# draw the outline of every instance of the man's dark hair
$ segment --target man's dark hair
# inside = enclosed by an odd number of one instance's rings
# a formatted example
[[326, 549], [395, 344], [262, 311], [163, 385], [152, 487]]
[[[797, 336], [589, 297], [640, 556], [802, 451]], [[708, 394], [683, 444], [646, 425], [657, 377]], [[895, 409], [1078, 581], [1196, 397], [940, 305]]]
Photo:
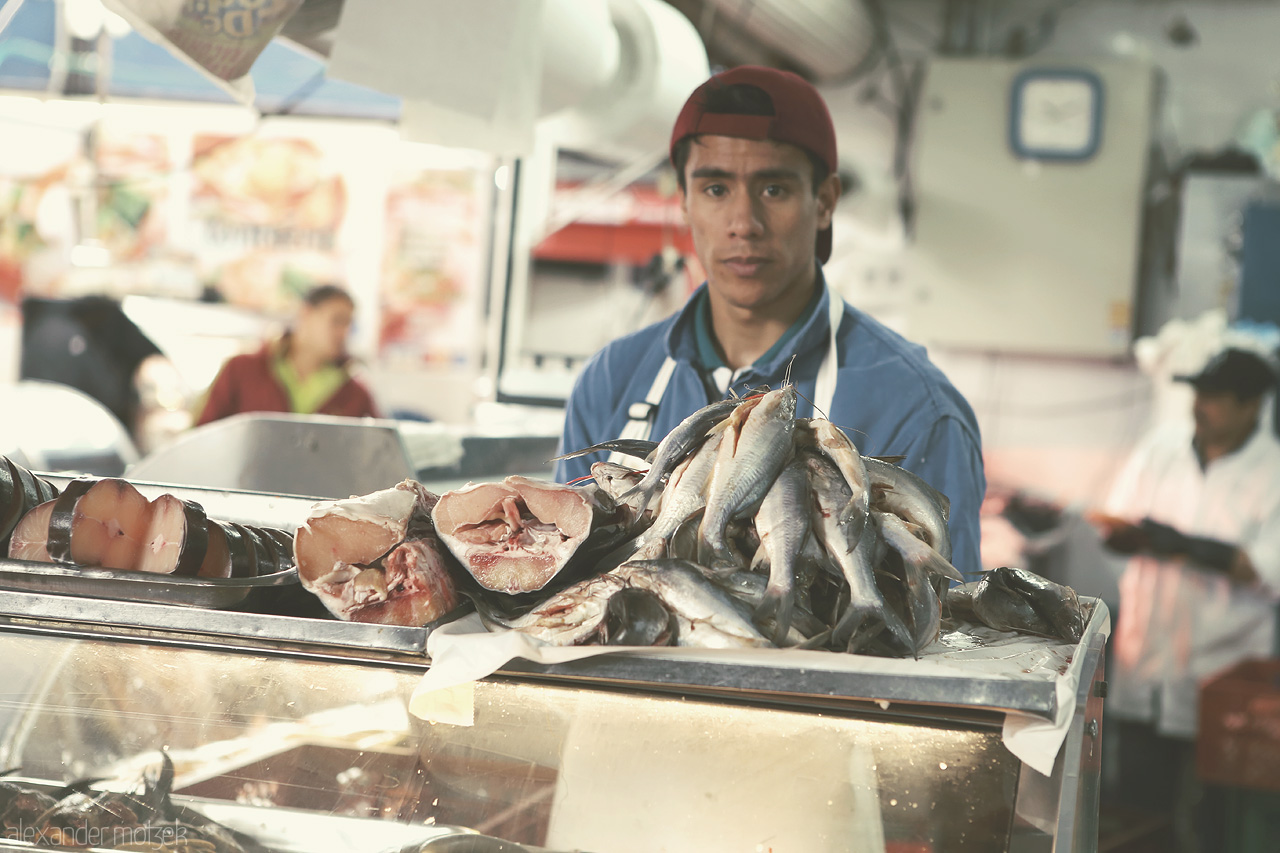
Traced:
[[326, 283], [313, 286], [302, 295], [302, 303], [310, 307], [316, 307], [335, 299], [341, 299], [354, 307], [354, 299], [346, 289], [338, 285], [330, 283]]
[[[714, 87], [706, 93], [704, 113], [761, 116], [775, 116], [775, 109], [770, 95], [759, 87], [751, 84], [741, 83]], [[690, 153], [690, 147], [700, 136], [695, 134], [683, 138], [672, 148], [672, 162], [677, 174], [678, 184], [682, 191], [687, 190], [685, 171]], [[812, 164], [812, 188], [815, 194], [830, 172], [826, 164], [817, 155], [805, 148], [801, 148]]]

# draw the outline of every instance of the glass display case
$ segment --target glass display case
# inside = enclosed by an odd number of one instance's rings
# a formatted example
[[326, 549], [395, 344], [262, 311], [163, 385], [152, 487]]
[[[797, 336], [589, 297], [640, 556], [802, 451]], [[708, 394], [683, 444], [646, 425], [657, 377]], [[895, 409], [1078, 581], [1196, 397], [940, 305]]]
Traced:
[[[880, 672], [831, 672], [786, 665], [745, 665], [714, 660], [680, 661], [623, 653], [552, 665], [516, 661], [474, 685], [469, 725], [425, 721], [408, 713], [409, 698], [430, 665], [424, 654], [427, 631], [253, 611], [256, 591], [234, 611], [85, 596], [72, 587], [16, 589], [2, 576], [18, 567], [0, 560], [0, 766], [15, 769], [3, 783], [51, 792], [77, 779], [83, 791], [133, 791], [182, 816], [221, 823], [243, 851], [310, 851], [575, 850], [608, 853], [667, 850], [944, 851], [1095, 850], [1106, 607], [1095, 601], [1084, 638], [1068, 657], [1079, 676], [1069, 694], [1053, 682], [1022, 686], [981, 678], [914, 678]], [[1039, 775], [1010, 751], [1004, 733], [1007, 713], [1063, 719], [1070, 721], [1051, 776]], [[222, 510], [231, 516], [288, 516], [294, 508], [286, 497], [225, 494]], [[28, 850], [31, 826], [1, 816], [0, 850]], [[101, 849], [233, 851], [236, 847], [119, 846], [103, 834], [83, 837]]]

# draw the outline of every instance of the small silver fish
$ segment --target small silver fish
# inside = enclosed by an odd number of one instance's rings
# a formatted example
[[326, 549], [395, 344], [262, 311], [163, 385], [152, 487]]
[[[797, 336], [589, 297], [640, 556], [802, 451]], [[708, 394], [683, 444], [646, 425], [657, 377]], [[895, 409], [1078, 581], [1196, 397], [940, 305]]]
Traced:
[[730, 416], [741, 401], [729, 399], [707, 405], [685, 418], [662, 439], [654, 451], [650, 468], [641, 481], [630, 491], [620, 496], [619, 500], [627, 500], [638, 495], [641, 511], [648, 507], [673, 469], [704, 441], [710, 429]]
[[917, 475], [899, 466], [870, 457], [864, 458], [872, 489], [873, 501], [878, 509], [896, 514], [903, 519], [919, 526], [926, 531], [926, 540], [946, 561], [951, 559], [952, 549], [948, 526], [950, 503], [948, 498]]
[[741, 567], [730, 551], [725, 530], [732, 518], [753, 513], [791, 455], [795, 420], [796, 392], [794, 386], [785, 386], [758, 399], [745, 401], [733, 413], [720, 446], [708, 489], [706, 510], [699, 533], [699, 563], [713, 568], [731, 570]]
[[855, 541], [860, 534], [870, 508], [871, 493], [869, 475], [865, 461], [854, 444], [844, 432], [827, 419], [814, 418], [797, 421], [796, 437], [798, 446], [804, 444], [815, 448], [833, 462], [844, 477], [852, 493], [851, 500], [841, 515], [841, 521], [850, 525], [850, 536]]
[[918, 537], [915, 532], [919, 527], [904, 520], [896, 514], [873, 510], [872, 515], [877, 518], [881, 533], [886, 543], [901, 555], [904, 561], [919, 569], [943, 576], [962, 584], [965, 580], [958, 570], [922, 538]]
[[636, 539], [636, 554], [660, 554], [666, 547], [655, 549], [654, 542], [668, 540], [685, 520], [706, 505], [706, 487], [716, 460], [718, 448], [723, 436], [722, 430], [711, 436], [674, 470], [664, 492], [652, 525]]
[[806, 464], [798, 457], [786, 465], [767, 492], [755, 517], [755, 529], [761, 541], [755, 562], [767, 565], [769, 570], [768, 585], [756, 613], [756, 621], [775, 620], [774, 643], [781, 643], [790, 629], [795, 596], [797, 562], [810, 534], [809, 487]]
[[879, 543], [879, 529], [870, 518], [856, 542], [851, 541], [848, 527], [839, 517], [850, 500], [851, 492], [843, 476], [835, 466], [822, 455], [804, 453], [813, 497], [812, 521], [815, 538], [822, 544], [827, 555], [839, 568], [850, 588], [850, 603], [833, 629], [832, 642], [838, 646], [843, 644], [848, 651], [856, 651], [883, 628], [888, 630], [905, 646], [912, 644], [912, 635], [902, 617], [890, 608], [876, 585], [873, 572], [875, 553]]

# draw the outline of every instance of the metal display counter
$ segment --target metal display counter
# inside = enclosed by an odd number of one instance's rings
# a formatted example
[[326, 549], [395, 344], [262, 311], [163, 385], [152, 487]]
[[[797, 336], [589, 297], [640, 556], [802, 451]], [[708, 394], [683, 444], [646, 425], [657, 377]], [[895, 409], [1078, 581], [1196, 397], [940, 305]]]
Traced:
[[[3, 574], [22, 565], [0, 559], [0, 767], [20, 767], [22, 777], [58, 783], [85, 777], [136, 780], [167, 751], [176, 767], [175, 798], [276, 851], [513, 850], [483, 837], [499, 838], [532, 849], [610, 853], [701, 850], [924, 852], [928, 851], [1084, 851], [1096, 849], [1105, 606], [1096, 601], [1083, 641], [1069, 655], [1080, 678], [1066, 697], [1051, 683], [1013, 685], [983, 678], [917, 679], [876, 672], [840, 673], [793, 666], [781, 650], [774, 666], [678, 661], [621, 653], [553, 665], [514, 662], [470, 687], [470, 724], [429, 723], [407, 712], [409, 698], [430, 666], [423, 652], [429, 632], [274, 613], [107, 600], [60, 590], [4, 590]], [[1066, 699], [1070, 724], [1050, 776], [1032, 771], [1006, 747], [1001, 730], [1010, 711], [1052, 720]], [[305, 500], [242, 492], [222, 497], [244, 518], [280, 513]], [[33, 849], [19, 841], [0, 838], [0, 850]]]

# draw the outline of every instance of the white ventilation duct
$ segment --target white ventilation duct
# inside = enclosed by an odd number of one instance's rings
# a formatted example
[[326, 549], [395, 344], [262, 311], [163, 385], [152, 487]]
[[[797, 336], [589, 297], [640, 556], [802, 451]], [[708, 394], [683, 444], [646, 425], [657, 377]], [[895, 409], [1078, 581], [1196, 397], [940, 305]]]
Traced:
[[[703, 41], [685, 16], [660, 0], [607, 0], [614, 42], [617, 46], [617, 64], [611, 76], [598, 78], [591, 90], [573, 106], [548, 115], [544, 113], [543, 123], [560, 147], [614, 159], [627, 159], [665, 150], [672, 125], [689, 94], [710, 75]], [[583, 0], [564, 0], [580, 9]], [[544, 66], [543, 85], [551, 83]]]
[[[856, 0], [701, 0], [704, 4], [759, 46], [769, 49], [807, 72], [809, 77], [820, 82], [836, 81], [848, 76], [866, 59], [874, 44], [874, 28], [864, 5]], [[715, 40], [717, 20], [710, 17], [706, 37]]]
[[403, 97], [401, 130], [406, 139], [517, 155], [530, 151], [539, 121], [553, 136], [558, 146], [608, 157], [630, 157], [660, 145], [686, 96], [709, 74], [704, 44], [686, 17], [658, 0], [395, 0], [346, 0], [329, 61], [330, 75]]

